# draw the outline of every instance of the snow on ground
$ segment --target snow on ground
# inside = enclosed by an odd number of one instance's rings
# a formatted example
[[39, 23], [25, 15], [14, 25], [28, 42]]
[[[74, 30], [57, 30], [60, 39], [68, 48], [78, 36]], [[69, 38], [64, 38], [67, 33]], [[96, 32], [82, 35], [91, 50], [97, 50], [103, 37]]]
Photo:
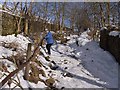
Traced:
[[[70, 88], [106, 88], [104, 87], [111, 88], [118, 88], [118, 65], [114, 58], [111, 54], [106, 51], [105, 51], [99, 47], [98, 43], [97, 43], [93, 41], [89, 40], [89, 37], [86, 32], [85, 32], [79, 36], [75, 35], [73, 37], [72, 35], [69, 37], [70, 39], [66, 45], [58, 44], [53, 45], [52, 48], [52, 55], [50, 55], [50, 60], [55, 62], [58, 67], [56, 70], [53, 70], [49, 68], [45, 72], [54, 78], [55, 78], [56, 82], [55, 84], [57, 88], [63, 88], [61, 87]], [[29, 44], [29, 40], [21, 35], [18, 35], [17, 39], [14, 35], [9, 35], [7, 36], [0, 36], [0, 43], [5, 42], [14, 42], [19, 43], [19, 48], [26, 49], [27, 45], [28, 42]], [[37, 84], [32, 83], [27, 81], [23, 79], [23, 71], [20, 71], [18, 75], [18, 76], [20, 79], [21, 85], [25, 88], [29, 87], [34, 88], [45, 88], [46, 86], [44, 83], [40, 82]], [[9, 56], [12, 55], [12, 51], [10, 49], [2, 47], [1, 43], [0, 46], [0, 58], [2, 58], [2, 54], [3, 55]], [[49, 67], [49, 62], [44, 59], [43, 56], [38, 56], [38, 59], [47, 67]], [[76, 38], [78, 38], [80, 47], [75, 44]], [[1, 63], [2, 62], [4, 61], [6, 64], [7, 60], [6, 62], [2, 59], [0, 59]], [[0, 79], [0, 80], [1, 81], [4, 78]], [[3, 87], [8, 87], [7, 85]], [[13, 68], [14, 70], [14, 65], [13, 64]], [[12, 71], [14, 71], [13, 70], [9, 70]]]
[[[58, 86], [62, 86], [68, 88], [75, 88], [73, 87], [80, 88], [93, 88], [102, 87], [113, 88], [117, 88], [118, 86], [118, 63], [117, 63], [112, 55], [106, 51], [105, 51], [99, 47], [98, 43], [90, 40], [89, 39], [85, 31], [80, 37], [78, 37], [79, 42], [80, 46], [77, 46], [75, 42], [75, 37], [74, 39], [72, 36], [72, 39], [68, 42], [70, 46], [56, 45], [57, 48], [58, 47], [56, 51], [60, 52], [62, 51], [61, 57], [59, 54], [59, 56], [54, 54], [55, 52], [53, 51], [52, 53], [51, 60], [54, 60], [60, 67], [60, 71], [58, 71], [54, 71], [58, 73], [64, 72], [66, 72], [66, 71], [72, 74], [73, 76], [72, 78], [68, 77], [64, 77], [60, 75], [56, 75], [56, 79], [57, 77], [59, 81], [60, 79], [60, 83], [58, 83]], [[69, 53], [70, 49], [71, 48], [73, 52], [69, 55], [66, 56], [66, 53]], [[54, 49], [55, 47], [56, 46], [53, 46]], [[65, 63], [67, 60], [67, 64]], [[68, 67], [67, 68], [67, 69], [64, 68]], [[82, 43], [81, 41], [82, 39]], [[74, 42], [72, 42], [73, 40]], [[67, 48], [68, 47], [70, 48]]]
[[0, 58], [3, 58], [4, 55], [4, 57], [11, 56], [12, 55], [12, 51], [1, 46], [0, 47]]
[[103, 27], [102, 29], [101, 27], [101, 32], [103, 30], [107, 30], [107, 27]]
[[[30, 43], [30, 41], [28, 37], [24, 37], [23, 35], [19, 34], [18, 34], [16, 38], [14, 34], [13, 35], [1, 36], [0, 37], [0, 65], [4, 64], [7, 68], [8, 71], [11, 72], [16, 69], [16, 65], [12, 62], [7, 60], [8, 59], [1, 59], [5, 57], [5, 58], [13, 55], [14, 54], [18, 53], [14, 51], [10, 48], [8, 48], [8, 45], [14, 43], [18, 45], [17, 48], [19, 51], [20, 52], [23, 54], [25, 54], [24, 50], [25, 51], [26, 51], [28, 43]], [[21, 83], [20, 83], [23, 88], [29, 88], [27, 87], [34, 88], [45, 88], [46, 86], [45, 84], [39, 81], [38, 84], [35, 84], [31, 82], [24, 80], [23, 77], [24, 74], [23, 73], [24, 71], [23, 70], [21, 71], [17, 74], [17, 77], [16, 74], [13, 78], [17, 81], [19, 81], [18, 78], [19, 78]], [[2, 72], [0, 69], [0, 83], [9, 73], [7, 72]], [[8, 88], [10, 87], [6, 84], [1, 88]], [[11, 87], [12, 89], [15, 85], [13, 82], [11, 85]], [[18, 86], [15, 88], [19, 88]]]
[[87, 31], [83, 32], [80, 36], [76, 35], [73, 35], [72, 37], [72, 35], [68, 37], [67, 38], [71, 39], [67, 42], [68, 44], [72, 44], [76, 42], [77, 39], [79, 45], [82, 46], [91, 41], [89, 38], [91, 37], [87, 34], [89, 31], [88, 29]]
[[[119, 86], [117, 86], [118, 84], [118, 65], [113, 57], [107, 52], [101, 49], [97, 43], [92, 41], [92, 42], [87, 43], [85, 46], [81, 47], [78, 47], [77, 49], [77, 45], [75, 48], [75, 45], [73, 44], [74, 46], [73, 46], [76, 50], [75, 54], [80, 53], [80, 56], [79, 57], [77, 56], [86, 70], [90, 71], [88, 72], [90, 73], [95, 77], [100, 79], [100, 80], [105, 82], [106, 83], [105, 86], [107, 87], [114, 88]], [[72, 48], [72, 45], [71, 46]]]
[[0, 37], [0, 43], [4, 43], [2, 42], [7, 43], [12, 43], [13, 42], [19, 45], [19, 47], [18, 48], [23, 50], [26, 49], [27, 49], [27, 45], [30, 41], [26, 38], [23, 36], [19, 34], [19, 36], [18, 34], [16, 38], [14, 34], [13, 35], [1, 36]]
[[6, 13], [10, 15], [20, 17], [18, 14], [20, 13], [16, 13], [16, 14], [11, 12], [5, 8], [7, 10], [2, 10], [1, 8], [1, 4], [0, 7], [0, 13]]

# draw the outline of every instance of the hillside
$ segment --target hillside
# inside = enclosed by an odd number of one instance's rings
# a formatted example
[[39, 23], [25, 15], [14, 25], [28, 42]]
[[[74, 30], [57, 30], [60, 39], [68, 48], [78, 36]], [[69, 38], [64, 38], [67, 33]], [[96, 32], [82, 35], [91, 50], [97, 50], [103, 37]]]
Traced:
[[[10, 86], [10, 88], [14, 88], [12, 87], [19, 88], [46, 88], [51, 84], [47, 82], [48, 80], [53, 81], [53, 86], [57, 88], [108, 88], [118, 88], [118, 64], [115, 60], [113, 56], [109, 53], [100, 48], [98, 43], [94, 41], [91, 40], [87, 34], [87, 30], [86, 32], [84, 32], [79, 36], [76, 35], [72, 35], [68, 37], [67, 38], [71, 39], [65, 44], [55, 43], [52, 47], [52, 53], [49, 57], [50, 62], [49, 60], [48, 62], [44, 57], [48, 57], [48, 56], [45, 51], [45, 47], [43, 44], [43, 47], [39, 47], [41, 52], [44, 54], [38, 54], [36, 57], [35, 61], [30, 61], [31, 67], [37, 67], [36, 70], [40, 71], [41, 72], [37, 73], [40, 79], [36, 82], [33, 80], [30, 81], [24, 80], [24, 70], [22, 70], [12, 78], [12, 82]], [[20, 64], [21, 63], [24, 62], [27, 48], [27, 44], [31, 41], [28, 37], [24, 37], [23, 35], [19, 34], [16, 38], [14, 35], [0, 36], [0, 63], [2, 66], [2, 68], [0, 68], [0, 83], [7, 75], [18, 67], [15, 63], [18, 59]], [[17, 60], [15, 57], [16, 61], [15, 61], [10, 58], [12, 56], [19, 56]], [[9, 84], [5, 84], [2, 88], [9, 88]], [[36, 73], [34, 72], [35, 68], [33, 68], [33, 72], [32, 69], [30, 71], [31, 75], [32, 74]], [[76, 45], [76, 38], [78, 38], [78, 40], [79, 46]], [[15, 84], [15, 81], [19, 82], [20, 85]], [[35, 47], [32, 47], [32, 52], [34, 48]], [[23, 60], [23, 61], [19, 61], [21, 60]], [[40, 73], [43, 72], [45, 73]]]

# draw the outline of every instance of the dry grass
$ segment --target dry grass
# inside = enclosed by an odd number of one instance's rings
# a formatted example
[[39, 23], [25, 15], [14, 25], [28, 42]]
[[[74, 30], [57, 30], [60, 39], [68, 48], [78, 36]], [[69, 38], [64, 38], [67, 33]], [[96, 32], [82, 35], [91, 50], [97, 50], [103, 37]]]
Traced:
[[19, 46], [19, 44], [15, 42], [8, 43], [4, 42], [2, 42], [2, 46], [6, 48], [11, 49], [16, 51], [16, 50]]

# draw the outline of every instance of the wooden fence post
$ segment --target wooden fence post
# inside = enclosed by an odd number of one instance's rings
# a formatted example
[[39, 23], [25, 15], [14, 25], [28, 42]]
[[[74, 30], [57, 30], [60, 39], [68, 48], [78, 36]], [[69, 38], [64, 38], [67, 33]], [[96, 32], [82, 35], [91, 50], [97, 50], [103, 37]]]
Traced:
[[[29, 76], [30, 64], [28, 64], [25, 69], [24, 78], [27, 80], [29, 80]], [[27, 62], [30, 57], [31, 55], [31, 48], [32, 44], [30, 43], [28, 43], [27, 51], [27, 55], [26, 60]]]

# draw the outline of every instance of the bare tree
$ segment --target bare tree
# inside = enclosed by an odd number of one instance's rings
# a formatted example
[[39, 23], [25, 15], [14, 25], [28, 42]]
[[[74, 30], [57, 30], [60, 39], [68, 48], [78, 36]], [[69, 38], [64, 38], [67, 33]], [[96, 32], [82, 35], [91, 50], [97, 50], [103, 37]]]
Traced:
[[6, 0], [2, 6], [2, 10], [5, 10], [6, 5], [7, 1], [6, 3], [7, 0]]
[[54, 6], [55, 14], [55, 21], [54, 21], [56, 25], [56, 29], [57, 31], [60, 30], [60, 14], [61, 12], [60, 3], [56, 3], [56, 1]]
[[107, 22], [109, 26], [110, 24], [110, 2], [105, 3], [108, 5], [106, 5], [107, 13]]
[[62, 34], [63, 29], [64, 25], [65, 15], [65, 2], [63, 2], [61, 6], [62, 6], [62, 11], [61, 9], [62, 13], [62, 18], [60, 30], [61, 36]]

